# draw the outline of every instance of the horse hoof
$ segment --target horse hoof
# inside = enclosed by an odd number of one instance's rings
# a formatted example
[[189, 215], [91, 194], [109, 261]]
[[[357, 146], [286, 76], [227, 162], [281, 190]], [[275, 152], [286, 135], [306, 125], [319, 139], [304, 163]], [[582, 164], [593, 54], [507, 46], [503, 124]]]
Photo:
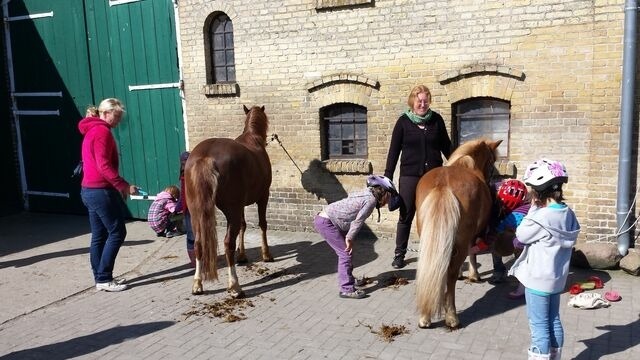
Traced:
[[271, 256], [267, 257], [263, 257], [263, 262], [274, 262], [274, 258]]
[[426, 329], [430, 327], [431, 326], [431, 322], [430, 321], [426, 321], [420, 320], [418, 323], [418, 327], [422, 329]]
[[228, 290], [228, 291], [232, 298], [236, 299], [240, 299], [245, 298], [245, 295], [244, 291], [240, 290], [241, 291]]
[[199, 295], [203, 294], [203, 287], [201, 282], [194, 282], [193, 286], [192, 287], [192, 294], [195, 295]]

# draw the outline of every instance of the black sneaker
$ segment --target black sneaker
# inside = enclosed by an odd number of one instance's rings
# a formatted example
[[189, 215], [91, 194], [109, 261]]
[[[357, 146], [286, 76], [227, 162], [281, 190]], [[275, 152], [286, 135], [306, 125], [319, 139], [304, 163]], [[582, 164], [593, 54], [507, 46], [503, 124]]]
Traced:
[[392, 267], [396, 269], [400, 269], [405, 267], [406, 265], [404, 258], [404, 256], [398, 255], [399, 256], [395, 256], [393, 261], [392, 263]]

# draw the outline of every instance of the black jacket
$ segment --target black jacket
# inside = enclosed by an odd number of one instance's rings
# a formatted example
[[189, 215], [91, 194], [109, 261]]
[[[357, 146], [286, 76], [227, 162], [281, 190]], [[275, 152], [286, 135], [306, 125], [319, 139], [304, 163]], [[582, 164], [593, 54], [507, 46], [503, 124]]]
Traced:
[[450, 156], [452, 144], [446, 129], [444, 121], [441, 115], [433, 111], [431, 118], [427, 123], [424, 131], [415, 124], [404, 114], [398, 119], [394, 127], [392, 135], [387, 158], [386, 167], [384, 175], [392, 180], [400, 153], [402, 154], [400, 160], [400, 176], [421, 176], [428, 171], [443, 164], [441, 153], [447, 158]]

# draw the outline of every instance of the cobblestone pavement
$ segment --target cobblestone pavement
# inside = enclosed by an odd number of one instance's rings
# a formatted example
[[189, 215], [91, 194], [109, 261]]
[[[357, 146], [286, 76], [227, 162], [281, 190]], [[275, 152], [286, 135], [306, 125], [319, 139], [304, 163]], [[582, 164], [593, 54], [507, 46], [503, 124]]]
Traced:
[[[429, 329], [418, 329], [414, 295], [414, 284], [417, 253], [409, 251], [407, 268], [400, 270], [391, 269], [393, 242], [388, 239], [360, 239], [355, 250], [355, 274], [372, 280], [366, 289], [368, 297], [360, 300], [339, 299], [335, 272], [336, 256], [317, 234], [269, 231], [269, 241], [275, 263], [258, 262], [260, 237], [257, 229], [248, 229], [246, 242], [250, 264], [238, 266], [239, 279], [247, 297], [243, 301], [232, 302], [226, 293], [227, 272], [223, 258], [218, 281], [205, 281], [205, 295], [195, 296], [190, 293], [193, 271], [187, 264], [184, 235], [169, 239], [157, 238], [144, 221], [127, 224], [128, 236], [116, 263], [116, 274], [127, 279], [131, 289], [120, 293], [96, 292], [93, 286], [88, 257], [89, 230], [87, 217], [28, 213], [0, 218], [0, 359], [389, 359], [525, 359], [529, 336], [524, 300], [512, 300], [505, 297], [514, 285], [507, 283], [494, 286], [484, 282], [471, 285], [459, 280], [456, 286], [456, 304], [463, 327], [456, 331], [447, 331], [440, 319]], [[575, 282], [596, 274], [604, 280], [605, 288], [597, 292], [616, 289], [623, 299], [607, 308], [583, 310], [562, 306], [561, 313], [566, 335], [563, 359], [640, 359], [640, 281], [624, 272], [573, 269], [569, 281]], [[480, 255], [482, 277], [489, 278], [491, 271], [491, 261], [489, 255]], [[385, 339], [390, 330], [397, 330], [398, 335]], [[569, 293], [562, 294], [563, 305], [569, 300]]]

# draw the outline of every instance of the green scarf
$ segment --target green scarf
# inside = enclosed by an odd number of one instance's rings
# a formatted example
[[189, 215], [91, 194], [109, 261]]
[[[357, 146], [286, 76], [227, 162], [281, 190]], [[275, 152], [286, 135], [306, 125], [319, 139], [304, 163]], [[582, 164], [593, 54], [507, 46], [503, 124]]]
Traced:
[[413, 112], [409, 109], [404, 112], [404, 113], [414, 124], [419, 125], [424, 124], [429, 121], [432, 115], [432, 112], [430, 108], [427, 113], [423, 117], [419, 116]]

